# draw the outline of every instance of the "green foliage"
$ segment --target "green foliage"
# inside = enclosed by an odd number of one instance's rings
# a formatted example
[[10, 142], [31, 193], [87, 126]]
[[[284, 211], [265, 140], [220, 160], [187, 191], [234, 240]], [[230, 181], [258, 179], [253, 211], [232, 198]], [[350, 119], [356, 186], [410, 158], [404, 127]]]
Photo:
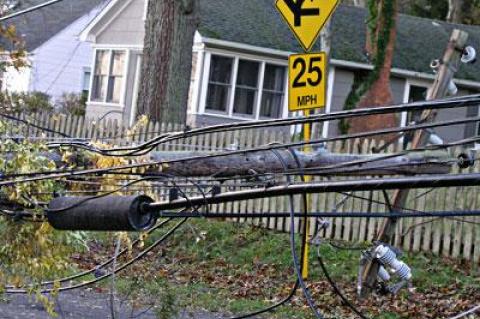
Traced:
[[4, 111], [19, 113], [34, 113], [44, 111], [50, 112], [54, 110], [54, 106], [50, 103], [50, 96], [44, 93], [40, 92], [24, 92], [20, 93], [0, 93], [0, 109]]
[[59, 111], [66, 114], [70, 114], [76, 116], [85, 116], [86, 110], [86, 104], [87, 98], [86, 94], [64, 93], [58, 103], [58, 107]]

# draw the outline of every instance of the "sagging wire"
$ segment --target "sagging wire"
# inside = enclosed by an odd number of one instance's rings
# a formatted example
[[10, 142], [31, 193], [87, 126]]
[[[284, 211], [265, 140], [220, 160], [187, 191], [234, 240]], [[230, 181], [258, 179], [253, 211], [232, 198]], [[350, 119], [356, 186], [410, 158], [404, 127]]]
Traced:
[[[323, 319], [324, 317], [317, 308], [309, 291], [303, 279], [302, 268], [300, 264], [296, 250], [295, 235], [295, 214], [294, 199], [293, 195], [289, 195], [290, 213], [290, 238], [291, 250], [294, 268], [295, 272], [297, 276], [297, 280], [303, 292], [309, 306], [314, 314], [316, 318]], [[277, 150], [271, 150], [277, 157], [279, 161], [286, 171], [288, 169], [288, 165], [287, 165], [285, 160]], [[289, 182], [291, 181], [290, 177], [287, 177]], [[309, 212], [306, 209], [305, 212]]]
[[[128, 156], [143, 155], [146, 153], [138, 153], [145, 149], [148, 153], [161, 143], [166, 143], [173, 140], [186, 138], [204, 134], [244, 129], [274, 127], [292, 125], [321, 122], [368, 115], [381, 114], [428, 109], [434, 107], [439, 109], [473, 105], [478, 105], [480, 95], [473, 95], [475, 96], [448, 99], [435, 101], [419, 102], [408, 104], [403, 104], [395, 106], [349, 110], [325, 114], [319, 114], [308, 117], [302, 117], [290, 119], [283, 119], [267, 120], [251, 122], [230, 123], [227, 125], [223, 124], [176, 133], [170, 133], [162, 135], [135, 147], [122, 147], [111, 149], [90, 149], [93, 151], [99, 152], [105, 155], [116, 152], [125, 151], [132, 151], [121, 156]], [[56, 146], [72, 146], [76, 145], [80, 147], [80, 143], [70, 144], [59, 144]], [[82, 144], [87, 148], [90, 146]]]
[[0, 22], [3, 22], [16, 17], [29, 13], [42, 9], [60, 2], [65, 0], [50, 0], [52, 1], [47, 1], [43, 3], [28, 8], [23, 10], [18, 11], [0, 18]]
[[[116, 274], [124, 270], [144, 257], [151, 251], [164, 242], [178, 230], [183, 224], [187, 222], [188, 218], [184, 218], [173, 227], [169, 231], [147, 248], [141, 252], [134, 258], [125, 263], [119, 267], [115, 270], [115, 274]], [[65, 287], [55, 288], [45, 288], [41, 289], [40, 293], [44, 293], [61, 292], [69, 291], [90, 286], [111, 277], [114, 274], [111, 272], [103, 275], [95, 279], [85, 282]], [[28, 294], [30, 290], [22, 289], [5, 289], [4, 293], [11, 294]]]
[[[272, 145], [236, 151], [199, 156], [193, 156], [187, 158], [163, 161], [158, 161], [146, 163], [140, 163], [100, 169], [74, 170], [60, 170], [49, 172], [42, 172], [37, 175], [30, 175], [35, 177], [0, 182], [0, 186], [10, 186], [17, 183], [22, 183], [48, 179], [57, 179], [76, 176], [107, 173], [115, 171], [164, 165], [170, 165], [176, 163], [230, 156], [235, 155], [239, 155], [261, 151], [269, 151], [273, 149], [279, 149], [291, 147], [298, 147], [328, 142], [346, 140], [346, 139], [388, 134], [394, 131], [413, 130], [423, 129], [427, 127], [449, 126], [452, 122], [459, 123], [466, 123], [480, 121], [480, 116], [472, 119], [468, 119], [449, 121], [431, 124], [424, 124], [417, 126], [404, 128], [386, 129], [363, 133], [313, 140], [309, 142], [303, 142], [287, 143], [280, 145]], [[441, 145], [433, 145], [427, 149], [441, 149], [452, 147], [446, 144], [445, 146]], [[480, 140], [480, 137], [469, 139], [460, 141], [464, 144], [468, 144], [473, 141]], [[386, 158], [396, 157], [393, 155], [387, 155]], [[419, 150], [409, 150], [410, 153]], [[346, 165], [345, 163], [337, 165]], [[359, 160], [356, 165], [360, 164]], [[367, 160], [372, 162], [372, 159]]]
[[317, 250], [317, 260], [323, 273], [324, 273], [325, 277], [335, 293], [343, 302], [343, 303], [362, 319], [370, 319], [362, 313], [343, 293], [338, 287], [334, 280], [332, 279], [324, 262], [320, 252], [320, 245], [318, 245]]
[[[63, 283], [72, 281], [92, 274], [106, 267], [112, 263], [115, 257], [112, 257], [104, 262], [89, 270], [75, 274], [74, 275], [59, 279], [50, 281], [45, 281], [38, 284], [28, 286], [20, 287], [18, 288], [31, 289], [39, 286], [47, 286], [52, 285], [56, 283]], [[159, 223], [144, 234], [149, 235], [158, 230], [161, 229], [171, 221], [171, 219], [167, 219]], [[125, 248], [118, 253], [118, 257], [121, 257], [129, 252], [129, 248]], [[139, 238], [132, 242], [132, 247], [135, 247], [142, 241], [140, 236]], [[5, 288], [10, 289], [16, 288], [18, 287], [6, 285]]]
[[[71, 136], [62, 132], [42, 126], [38, 125], [27, 120], [16, 117], [15, 116], [3, 113], [0, 113], [0, 117], [2, 117], [8, 120], [22, 123], [26, 125], [31, 127], [36, 128], [42, 131], [59, 135], [65, 138], [72, 138]], [[0, 20], [1, 22], [1, 17]]]

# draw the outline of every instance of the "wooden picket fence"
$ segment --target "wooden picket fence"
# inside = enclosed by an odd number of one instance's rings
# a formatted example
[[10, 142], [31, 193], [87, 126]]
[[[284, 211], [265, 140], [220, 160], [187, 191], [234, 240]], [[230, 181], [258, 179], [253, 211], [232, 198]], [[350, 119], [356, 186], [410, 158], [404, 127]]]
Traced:
[[[480, 217], [450, 219], [421, 218], [400, 220], [396, 228], [395, 245], [407, 251], [417, 252], [421, 251], [446, 257], [467, 259], [477, 264], [480, 260]], [[29, 116], [19, 115], [19, 117], [41, 127], [45, 127], [70, 136], [66, 138], [57, 133], [44, 131], [31, 125], [25, 125], [20, 132], [14, 132], [31, 138], [54, 139], [76, 139], [95, 140], [116, 145], [137, 144], [166, 132], [182, 130], [180, 125], [149, 123], [133, 131], [116, 121], [109, 120], [98, 122], [93, 119], [55, 114], [43, 113]], [[162, 145], [158, 150], [184, 150], [213, 151], [223, 150], [234, 145], [240, 149], [246, 149], [274, 142], [287, 142], [291, 140], [291, 134], [277, 129], [259, 129], [241, 131], [216, 133], [194, 137]], [[450, 211], [473, 210], [479, 206], [479, 189], [475, 187], [458, 187], [430, 190], [419, 190], [411, 191], [406, 208], [416, 211]], [[356, 192], [354, 197], [350, 197], [345, 194], [316, 194], [311, 196], [312, 210], [318, 212], [387, 212], [383, 192]], [[365, 242], [373, 240], [384, 220], [371, 218], [361, 219], [355, 218], [329, 218], [329, 227], [320, 231], [318, 235], [324, 238], [354, 242]], [[214, 205], [210, 208], [212, 212], [250, 213], [255, 212], [289, 212], [288, 198], [265, 198], [267, 199], [243, 201]], [[353, 140], [346, 143], [330, 143], [327, 148], [332, 152], [359, 153], [369, 153], [376, 142]], [[256, 225], [280, 231], [290, 231], [290, 218], [266, 218], [252, 221]], [[300, 196], [295, 198], [295, 208], [300, 211]], [[301, 229], [301, 221], [295, 220], [296, 230]], [[480, 172], [478, 162], [471, 172]], [[311, 233], [315, 233], [316, 223], [312, 223]], [[386, 152], [396, 151], [395, 146], [391, 146]], [[246, 222], [239, 218], [238, 222]]]

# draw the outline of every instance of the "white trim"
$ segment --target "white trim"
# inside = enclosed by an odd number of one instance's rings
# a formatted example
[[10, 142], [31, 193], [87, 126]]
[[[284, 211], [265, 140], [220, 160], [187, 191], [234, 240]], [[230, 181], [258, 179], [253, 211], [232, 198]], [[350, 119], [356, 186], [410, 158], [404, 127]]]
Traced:
[[148, 10], [149, 0], [144, 0], [144, 8], [143, 17], [143, 21], [146, 21], [148, 16]]
[[192, 95], [192, 99], [191, 103], [190, 110], [191, 113], [200, 111], [199, 110], [199, 105], [202, 88], [204, 67], [205, 56], [205, 52], [202, 50], [200, 50], [195, 53], [197, 53], [196, 70], [194, 78], [194, 85]]
[[284, 94], [283, 109], [282, 118], [284, 118], [284, 119], [289, 117], [289, 82], [288, 65], [285, 73], [284, 86]]
[[[106, 106], [110, 107], [114, 106], [122, 108], [125, 108], [127, 81], [128, 80], [127, 76], [131, 50], [125, 49], [107, 49], [95, 48], [93, 56], [93, 64], [91, 81], [90, 86], [91, 84], [87, 105], [95, 105]], [[124, 73], [122, 77], [123, 82], [121, 91], [122, 90], [119, 103], [107, 102], [108, 96], [108, 90], [110, 79], [110, 75], [112, 71], [112, 59], [114, 51], [121, 51], [125, 54], [124, 67]], [[92, 100], [93, 84], [95, 75], [96, 65], [96, 59], [98, 51], [107, 51], [109, 52], [107, 81], [104, 89], [105, 99], [104, 101], [96, 101]]]
[[[101, 11], [86, 27], [80, 34], [79, 37], [80, 41], [89, 42], [95, 42], [98, 34], [102, 33], [109, 24], [128, 6], [133, 0], [111, 0]], [[117, 13], [115, 13], [109, 21], [105, 22], [95, 35], [91, 31], [98, 25], [112, 8], [118, 3], [124, 1], [124, 4]]]
[[257, 98], [255, 107], [254, 111], [254, 115], [255, 119], [259, 119], [260, 117], [262, 101], [263, 96], [264, 84], [265, 75], [266, 63], [264, 60], [260, 65], [258, 73], [258, 77], [257, 90], [256, 98]]
[[[327, 85], [327, 100], [325, 112], [327, 114], [331, 113], [331, 109], [333, 101], [333, 92], [335, 80], [336, 71], [335, 67], [331, 66], [329, 70]], [[325, 121], [323, 127], [322, 134], [323, 138], [327, 138], [328, 137], [330, 121]]]
[[88, 106], [99, 106], [112, 108], [116, 108], [120, 110], [123, 110], [124, 108], [124, 106], [119, 104], [104, 102], [89, 101], [85, 104]]
[[137, 57], [135, 74], [134, 78], [133, 93], [132, 101], [130, 118], [129, 122], [129, 126], [133, 125], [135, 120], [135, 116], [138, 108], [138, 102], [139, 90], [141, 78], [141, 72], [143, 56], [140, 54], [138, 54]]
[[[272, 49], [235, 42], [215, 39], [201, 36], [201, 40], [208, 46], [209, 45], [229, 50], [236, 49], [243, 52], [247, 52], [251, 54], [259, 54], [273, 57], [277, 59], [287, 59], [289, 55], [296, 53], [294, 52]], [[392, 75], [401, 76], [408, 78], [433, 81], [436, 75], [422, 72], [418, 72], [397, 68], [391, 68]], [[331, 59], [330, 62], [331, 66], [350, 68], [369, 70], [373, 70], [373, 66], [369, 64], [335, 59]], [[455, 79], [456, 83], [461, 86], [471, 88], [480, 88], [480, 82], [461, 79]]]
[[[128, 79], [128, 72], [130, 63], [131, 55], [131, 50], [127, 50], [126, 53], [126, 55], [124, 63], [125, 63], [124, 68], [124, 73], [122, 86], [122, 90], [120, 98], [120, 105], [126, 106], [127, 85]], [[113, 51], [112, 49], [112, 53], [113, 55]]]
[[87, 101], [87, 105], [91, 100], [92, 96], [94, 79], [95, 73], [96, 54], [97, 50], [95, 49], [93, 49], [93, 56], [91, 65], [92, 67], [92, 71], [90, 81], [90, 87]]
[[[198, 108], [191, 111], [196, 112], [190, 114], [195, 114], [208, 115], [225, 118], [248, 120], [256, 119], [260, 119], [261, 103], [261, 98], [263, 93], [264, 73], [267, 64], [279, 66], [287, 68], [289, 62], [282, 60], [267, 58], [219, 49], [208, 48], [205, 52], [203, 71], [202, 82], [199, 86], [200, 93], [199, 95]], [[209, 79], [212, 55], [225, 57], [233, 60], [231, 78], [231, 90], [228, 99], [228, 104], [225, 112], [218, 112], [206, 109], [206, 102], [208, 91]], [[237, 82], [239, 60], [245, 60], [259, 63], [259, 71], [257, 89], [256, 102], [252, 115], [239, 116], [233, 112], [234, 108], [235, 94]], [[285, 72], [284, 95], [282, 118], [288, 118], [288, 72]]]
[[102, 50], [132, 50], [143, 51], [143, 46], [141, 45], [136, 45], [114, 44], [94, 44], [93, 43], [92, 48]]
[[200, 98], [198, 112], [202, 114], [205, 113], [206, 106], [206, 102], [208, 90], [208, 86], [210, 70], [211, 66], [211, 53], [207, 52], [206, 52], [204, 64], [204, 68], [203, 72], [202, 79]]
[[228, 102], [226, 113], [227, 111], [228, 116], [233, 117], [233, 112], [235, 95], [237, 83], [239, 62], [239, 57], [234, 57], [234, 62], [232, 65], [233, 70], [232, 71], [230, 84], [231, 82], [231, 88], [229, 94], [229, 104]]

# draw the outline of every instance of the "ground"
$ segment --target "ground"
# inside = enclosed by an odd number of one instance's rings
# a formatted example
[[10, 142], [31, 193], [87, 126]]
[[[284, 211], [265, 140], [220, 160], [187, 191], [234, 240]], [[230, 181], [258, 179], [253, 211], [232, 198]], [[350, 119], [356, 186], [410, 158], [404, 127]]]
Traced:
[[[59, 296], [56, 305], [57, 318], [62, 319], [98, 319], [111, 318], [109, 294], [94, 292], [90, 289], [73, 292], [68, 292]], [[52, 319], [53, 317], [48, 314], [42, 305], [33, 301], [30, 297], [22, 295], [7, 296], [0, 305], [0, 318], [5, 319]], [[132, 312], [130, 307], [122, 307], [119, 311], [118, 319], [128, 319], [132, 318], [147, 319], [157, 319], [157, 316], [151, 311], [146, 311], [149, 309], [140, 309]], [[216, 314], [199, 311], [186, 311], [179, 314], [176, 319], [188, 319], [192, 318], [199, 319], [222, 319], [226, 317]], [[117, 300], [117, 304], [121, 301]]]
[[[249, 226], [226, 222], [212, 222], [199, 219], [184, 226], [163, 246], [158, 248], [143, 260], [119, 275], [116, 280], [117, 308], [123, 315], [116, 319], [130, 318], [131, 306], [119, 308], [120, 303], [135, 305], [135, 314], [150, 309], [142, 318], [168, 319], [175, 318], [221, 319], [230, 317], [216, 314], [243, 314], [262, 309], [279, 301], [287, 295], [294, 281], [288, 235]], [[350, 244], [324, 241], [317, 249], [326, 264], [331, 276], [346, 295], [369, 318], [386, 319], [409, 318], [427, 319], [449, 318], [480, 303], [480, 280], [475, 266], [468, 262], [448, 259], [422, 254], [408, 254], [401, 258], [413, 268], [413, 283], [415, 290], [409, 292], [405, 290], [397, 297], [376, 295], [359, 302], [355, 294], [356, 276], [360, 251], [356, 249], [342, 249], [338, 245], [345, 246]], [[111, 282], [107, 281], [90, 289], [61, 294], [57, 306], [58, 318], [110, 318], [109, 294]], [[318, 306], [327, 318], [356, 318], [334, 293], [320, 270], [317, 258], [317, 250], [315, 246], [311, 250], [309, 287]], [[89, 251], [75, 255], [73, 259], [79, 269], [90, 269], [113, 254], [112, 237], [93, 234]], [[22, 318], [50, 319], [39, 305], [32, 304], [26, 297], [6, 297], [12, 301], [0, 305], [0, 318]], [[257, 318], [300, 319], [313, 318], [300, 291], [288, 304], [271, 313]], [[163, 234], [159, 231], [148, 238], [145, 243], [146, 247]], [[138, 250], [133, 247], [132, 255]]]

